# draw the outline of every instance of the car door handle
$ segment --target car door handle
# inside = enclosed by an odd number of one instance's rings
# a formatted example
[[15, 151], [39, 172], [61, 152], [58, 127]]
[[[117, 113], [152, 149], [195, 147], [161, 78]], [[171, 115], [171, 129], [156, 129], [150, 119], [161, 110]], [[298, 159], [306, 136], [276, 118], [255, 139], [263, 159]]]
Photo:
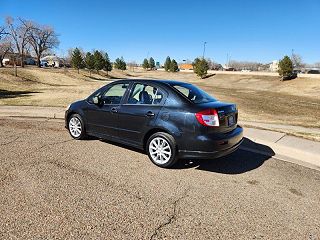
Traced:
[[112, 107], [114, 108], [111, 108], [111, 112], [116, 113], [118, 112], [118, 109], [116, 107]]
[[147, 117], [154, 117], [156, 115], [150, 111], [149, 110], [146, 114]]

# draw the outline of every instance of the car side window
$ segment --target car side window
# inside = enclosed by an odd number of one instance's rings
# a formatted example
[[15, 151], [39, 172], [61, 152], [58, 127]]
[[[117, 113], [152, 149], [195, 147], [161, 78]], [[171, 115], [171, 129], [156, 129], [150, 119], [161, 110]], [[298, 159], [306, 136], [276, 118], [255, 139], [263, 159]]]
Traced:
[[106, 104], [120, 104], [121, 100], [125, 93], [129, 85], [129, 83], [119, 83], [121, 84], [116, 84], [114, 85], [110, 88], [102, 95], [102, 99], [105, 105]]
[[156, 105], [160, 104], [164, 96], [163, 92], [159, 89], [155, 87], [146, 84], [136, 83], [130, 95], [128, 100], [128, 104], [145, 104]]
[[195, 93], [194, 93], [189, 89], [182, 86], [173, 86], [179, 91], [190, 100], [193, 101], [197, 98], [196, 97]]

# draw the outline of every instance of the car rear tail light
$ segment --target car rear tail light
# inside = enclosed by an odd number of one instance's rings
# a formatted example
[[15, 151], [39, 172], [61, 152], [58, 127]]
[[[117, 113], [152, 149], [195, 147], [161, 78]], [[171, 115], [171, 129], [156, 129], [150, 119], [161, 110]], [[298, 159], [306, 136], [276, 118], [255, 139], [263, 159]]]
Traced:
[[204, 125], [205, 126], [214, 127], [218, 127], [219, 125], [219, 118], [218, 113], [216, 109], [206, 109], [208, 110], [201, 111], [195, 114], [196, 118], [200, 124]]

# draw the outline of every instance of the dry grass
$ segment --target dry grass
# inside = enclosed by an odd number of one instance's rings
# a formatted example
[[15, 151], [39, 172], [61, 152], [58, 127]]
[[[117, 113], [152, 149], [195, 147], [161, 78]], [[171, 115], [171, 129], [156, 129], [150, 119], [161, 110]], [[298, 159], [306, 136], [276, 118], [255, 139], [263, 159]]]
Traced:
[[98, 74], [95, 73], [90, 77], [88, 72], [83, 70], [78, 75], [75, 70], [69, 69], [66, 71], [63, 69], [38, 69], [33, 67], [29, 67], [24, 69], [18, 69], [18, 77], [13, 77], [13, 69], [9, 68], [0, 69], [0, 105], [25, 105], [48, 106], [67, 106], [69, 103], [78, 99], [83, 99], [96, 89], [118, 78], [133, 78], [166, 79], [180, 80], [192, 83], [204, 89], [222, 101], [234, 102], [238, 104], [241, 119], [249, 121], [307, 126], [320, 128], [320, 79], [312, 78], [299, 78], [290, 81], [280, 82], [278, 77], [274, 76], [263, 76], [218, 74], [205, 79], [199, 79], [192, 73], [169, 73], [162, 71], [145, 71], [137, 69], [134, 71], [114, 71], [107, 77], [105, 71]]

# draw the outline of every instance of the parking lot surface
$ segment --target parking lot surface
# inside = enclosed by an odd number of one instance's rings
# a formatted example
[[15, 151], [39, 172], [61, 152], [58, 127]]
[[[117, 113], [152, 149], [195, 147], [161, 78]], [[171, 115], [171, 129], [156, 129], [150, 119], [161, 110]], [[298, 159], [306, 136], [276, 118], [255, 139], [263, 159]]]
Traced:
[[61, 120], [30, 119], [16, 119], [2, 118], [0, 125], [0, 239], [164, 239], [320, 239], [320, 172], [247, 151], [239, 150], [229, 156], [214, 160], [182, 161], [173, 169], [162, 169], [152, 164], [143, 152], [97, 139], [78, 141], [71, 139]]

